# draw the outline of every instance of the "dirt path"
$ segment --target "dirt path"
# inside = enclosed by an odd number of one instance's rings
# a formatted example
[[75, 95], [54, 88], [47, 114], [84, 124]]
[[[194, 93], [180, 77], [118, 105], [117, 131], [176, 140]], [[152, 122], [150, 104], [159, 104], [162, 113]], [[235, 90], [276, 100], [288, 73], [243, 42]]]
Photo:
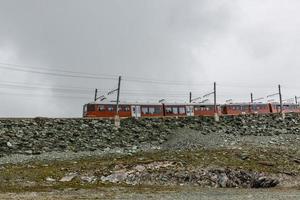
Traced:
[[10, 193], [6, 194], [0, 194], [0, 199], [5, 200], [17, 199], [28, 200], [56, 200], [58, 199], [63, 200], [86, 199], [94, 200], [95, 199], [108, 199], [106, 200], [115, 199], [133, 199], [131, 200], [139, 199], [168, 200], [185, 199], [194, 200], [192, 199], [217, 200], [254, 200], [252, 199], [261, 200], [296, 200], [300, 199], [300, 190], [281, 190], [277, 189], [269, 190], [255, 190], [233, 189], [203, 189], [187, 187], [183, 187], [179, 189], [171, 190], [159, 191], [153, 192], [152, 188], [145, 188], [140, 190], [127, 188], [112, 187], [112, 188], [101, 189], [97, 190], [89, 190], [67, 191], [62, 192], [40, 193], [28, 193], [14, 194]]

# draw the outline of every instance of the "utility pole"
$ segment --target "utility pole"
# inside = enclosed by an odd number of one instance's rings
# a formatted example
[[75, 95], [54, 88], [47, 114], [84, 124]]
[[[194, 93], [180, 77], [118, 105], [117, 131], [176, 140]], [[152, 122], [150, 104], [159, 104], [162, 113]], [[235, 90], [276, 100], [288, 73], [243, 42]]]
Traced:
[[281, 86], [279, 83], [278, 87], [279, 93], [280, 107], [280, 113], [281, 113], [283, 120], [285, 117], [285, 115], [283, 111], [283, 106], [282, 95], [281, 90]]
[[217, 99], [216, 92], [217, 92], [216, 89], [216, 82], [214, 82], [214, 93], [213, 91], [214, 95], [214, 118], [217, 123], [219, 120], [219, 118], [217, 110], [217, 102], [216, 97]]
[[119, 110], [119, 104], [120, 90], [121, 80], [121, 76], [119, 76], [118, 82], [117, 97], [117, 109], [116, 113], [118, 116]]
[[282, 96], [281, 89], [281, 85], [278, 85], [279, 94], [280, 106], [280, 113], [283, 113], [283, 109]]
[[189, 95], [189, 103], [192, 103], [192, 92], [190, 92]]
[[250, 94], [251, 101], [250, 110], [251, 108], [250, 112], [252, 113], [253, 109], [253, 105], [254, 101], [253, 98], [253, 93]]
[[298, 105], [298, 98], [299, 97], [295, 96], [295, 104]]
[[96, 87], [95, 92], [94, 101], [98, 100], [97, 99], [97, 96], [98, 90]]
[[116, 106], [116, 110], [115, 121], [114, 119], [115, 123], [115, 127], [117, 128], [120, 128], [120, 123], [119, 110], [119, 106], [120, 92], [121, 80], [121, 76], [119, 76], [118, 82], [117, 97]]

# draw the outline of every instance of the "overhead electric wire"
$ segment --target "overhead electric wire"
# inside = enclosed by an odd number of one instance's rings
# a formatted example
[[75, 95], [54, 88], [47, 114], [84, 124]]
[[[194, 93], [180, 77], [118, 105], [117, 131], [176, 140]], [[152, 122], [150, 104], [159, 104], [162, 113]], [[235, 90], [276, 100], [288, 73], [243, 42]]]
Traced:
[[47, 75], [63, 77], [76, 78], [96, 79], [99, 80], [99, 79], [106, 80], [117, 80], [117, 78], [105, 77], [94, 76], [88, 75], [80, 75], [66, 74], [54, 72], [41, 71], [28, 69], [15, 68], [10, 67], [0, 66], [0, 68], [9, 70], [25, 72], [35, 73], [36, 74]]
[[[63, 70], [55, 68], [43, 67], [39, 67], [27, 65], [16, 64], [0, 62], [0, 65], [15, 66], [13, 67], [24, 68], [36, 70], [49, 71], [60, 72], [67, 73], [78, 74], [82, 75], [82, 74], [86, 75], [95, 76], [95, 74], [90, 73], [82, 72], [67, 70]], [[116, 77], [115, 75], [101, 74], [96, 74], [96, 76], [102, 76], [114, 78]]]
[[[155, 84], [160, 85], [162, 89], [164, 84], [167, 88], [163, 91], [155, 90], [139, 89], [127, 89], [121, 90], [121, 95], [128, 95], [133, 98], [138, 98], [142, 96], [145, 98], [149, 99], [149, 97], [166, 97], [175, 98], [177, 97], [183, 99], [187, 98], [189, 90], [190, 92], [192, 88], [196, 87], [198, 88], [191, 91], [196, 91], [198, 92], [193, 92], [193, 96], [201, 96], [199, 89], [203, 90], [207, 90], [207, 87], [212, 87], [213, 83], [209, 83], [205, 81], [199, 82], [198, 83], [186, 81], [170, 80], [163, 80], [147, 78], [143, 77], [123, 76], [123, 80], [125, 83], [128, 82], [146, 84], [150, 85]], [[51, 68], [37, 67], [32, 66], [15, 64], [0, 62], [0, 69], [10, 70], [15, 71], [45, 75], [74, 78], [80, 78], [100, 80], [112, 80], [117, 81], [117, 76], [113, 75], [90, 73], [59, 69], [55, 68]], [[84, 88], [67, 86], [47, 85], [27, 83], [21, 83], [5, 82], [1, 81], [0, 84], [0, 88], [7, 87], [16, 89], [37, 90], [51, 90], [51, 95], [57, 94], [58, 91], [64, 92], [64, 94], [72, 93], [85, 94], [92, 94], [94, 89], [95, 88]], [[249, 84], [243, 83], [235, 83], [228, 81], [224, 82], [220, 81], [222, 82], [218, 82], [218, 88], [246, 88], [267, 89], [273, 89], [277, 86], [260, 85], [253, 83]], [[222, 93], [217, 94], [218, 97], [225, 96], [238, 96], [236, 95], [230, 95], [226, 92], [224, 92], [224, 89]], [[105, 94], [110, 90], [107, 88], [98, 88], [101, 94]], [[180, 91], [178, 86], [186, 86], [190, 89]], [[298, 86], [292, 86], [288, 88], [293, 88], [298, 89]], [[168, 86], [176, 86], [176, 89], [173, 88]], [[126, 87], [128, 88], [128, 84]]]
[[190, 86], [188, 87], [195, 86], [209, 86], [212, 84], [201, 84], [191, 83], [185, 82], [187, 83], [177, 82], [171, 82], [155, 81], [150, 80], [136, 79], [129, 79], [125, 77], [123, 80], [123, 81], [140, 83], [145, 84], [145, 83], [150, 84], [167, 85], [174, 85], [179, 86], [177, 85], [186, 86]]
[[72, 99], [74, 98], [87, 99], [91, 98], [88, 96], [72, 96], [59, 93], [57, 94], [48, 94], [32, 93], [25, 93], [9, 92], [4, 92], [0, 91], [0, 94], [11, 95], [25, 96], [34, 97], [55, 97], [68, 98]]
[[[69, 86], [53, 86], [38, 84], [36, 84], [21, 82], [1, 81], [0, 82], [0, 87], [5, 87], [30, 90], [35, 90], [33, 89], [42, 90], [42, 89], [49, 90], [55, 90], [69, 92], [86, 93], [90, 94], [94, 92], [94, 88], [71, 87]], [[122, 91], [123, 94], [134, 95], [145, 95], [149, 96], [153, 95], [162, 96], [166, 95], [171, 96], [185, 96], [189, 93], [188, 92], [170, 91], [158, 91], [138, 90], [133, 90], [127, 89]], [[106, 88], [107, 89], [101, 89], [99, 90], [105, 92], [110, 90]], [[200, 95], [200, 93], [193, 93], [196, 95]]]
[[34, 89], [43, 90], [41, 89], [50, 90], [55, 90], [71, 92], [75, 92], [79, 93], [80, 90], [80, 93], [84, 92], [89, 93], [93, 92], [93, 89], [86, 90], [82, 89], [70, 88], [65, 88], [53, 87], [41, 86], [29, 85], [25, 85], [13, 84], [0, 82], [0, 87], [9, 87], [13, 88], [28, 89]]
[[[25, 72], [40, 74], [45, 75], [60, 76], [64, 77], [79, 78], [98, 79], [111, 80], [117, 80], [117, 76], [114, 75], [100, 74], [95, 73], [95, 74], [83, 72], [74, 71], [66, 70], [55, 69], [35, 67], [26, 65], [15, 64], [0, 62], [0, 68], [8, 70], [18, 71]], [[123, 81], [133, 82], [146, 83], [155, 84], [176, 85], [187, 85], [189, 86], [194, 85], [203, 86], [208, 85], [207, 82], [203, 82], [203, 84], [187, 82], [179, 81], [163, 80], [144, 78], [146, 77], [139, 77], [125, 76], [125, 78], [123, 78]]]

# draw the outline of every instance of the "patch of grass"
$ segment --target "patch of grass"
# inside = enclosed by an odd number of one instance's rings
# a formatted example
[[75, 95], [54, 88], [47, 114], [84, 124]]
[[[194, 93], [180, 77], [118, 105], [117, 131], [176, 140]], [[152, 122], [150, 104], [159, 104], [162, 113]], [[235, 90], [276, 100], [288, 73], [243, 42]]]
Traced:
[[217, 167], [237, 169], [260, 172], [273, 173], [279, 173], [286, 172], [300, 175], [300, 165], [293, 160], [300, 157], [299, 152], [292, 150], [269, 149], [265, 150], [254, 148], [242, 149], [244, 150], [234, 149], [197, 150], [193, 151], [161, 151], [138, 153], [131, 155], [110, 155], [103, 157], [93, 157], [76, 160], [45, 162], [34, 162], [26, 164], [16, 165], [5, 165], [0, 171], [0, 191], [7, 192], [41, 191], [60, 190], [68, 188], [79, 189], [94, 189], [111, 186], [111, 184], [105, 184], [101, 182], [89, 183], [84, 183], [78, 178], [66, 183], [58, 182], [47, 182], [45, 178], [50, 177], [58, 180], [70, 172], [76, 172], [81, 175], [88, 174], [93, 174], [99, 177], [103, 175], [107, 175], [114, 171], [116, 166], [129, 168], [139, 164], [146, 164], [161, 161], [169, 161], [174, 162], [176, 166], [169, 166], [170, 170], [177, 168], [192, 169], [198, 168]]

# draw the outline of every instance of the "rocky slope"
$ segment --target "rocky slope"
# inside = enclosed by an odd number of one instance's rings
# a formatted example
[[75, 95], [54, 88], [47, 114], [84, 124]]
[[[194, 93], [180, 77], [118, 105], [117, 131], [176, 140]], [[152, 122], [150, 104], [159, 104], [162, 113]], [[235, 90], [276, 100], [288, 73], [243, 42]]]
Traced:
[[300, 114], [288, 114], [284, 120], [278, 115], [225, 116], [220, 118], [220, 122], [214, 122], [213, 118], [207, 117], [136, 119], [125, 119], [121, 121], [121, 128], [115, 128], [112, 120], [90, 119], [51, 119], [45, 118], [23, 119], [0, 119], [0, 181], [0, 191], [48, 191], [54, 189], [77, 188], [98, 188], [118, 185], [137, 186], [190, 186], [213, 187], [265, 188], [277, 186], [282, 187], [298, 187], [300, 182]]
[[[220, 122], [215, 122], [211, 117], [200, 117], [153, 119], [126, 119], [121, 121], [121, 129], [116, 129], [111, 120], [83, 119], [52, 119], [44, 118], [22, 119], [0, 119], [0, 155], [23, 154], [39, 154], [44, 152], [61, 151], [71, 151], [75, 152], [82, 151], [91, 151], [109, 149], [119, 147], [132, 147], [137, 148], [149, 145], [159, 145], [167, 141], [174, 140], [179, 137], [177, 132], [194, 132], [197, 136], [201, 136], [217, 134], [216, 140], [221, 136], [223, 141], [227, 141], [238, 136], [281, 136], [292, 135], [296, 136], [300, 135], [300, 116], [297, 114], [289, 114], [284, 121], [277, 115], [260, 115], [238, 116], [231, 116], [221, 117]], [[179, 147], [181, 145], [175, 142]], [[191, 142], [197, 139], [193, 139]]]

